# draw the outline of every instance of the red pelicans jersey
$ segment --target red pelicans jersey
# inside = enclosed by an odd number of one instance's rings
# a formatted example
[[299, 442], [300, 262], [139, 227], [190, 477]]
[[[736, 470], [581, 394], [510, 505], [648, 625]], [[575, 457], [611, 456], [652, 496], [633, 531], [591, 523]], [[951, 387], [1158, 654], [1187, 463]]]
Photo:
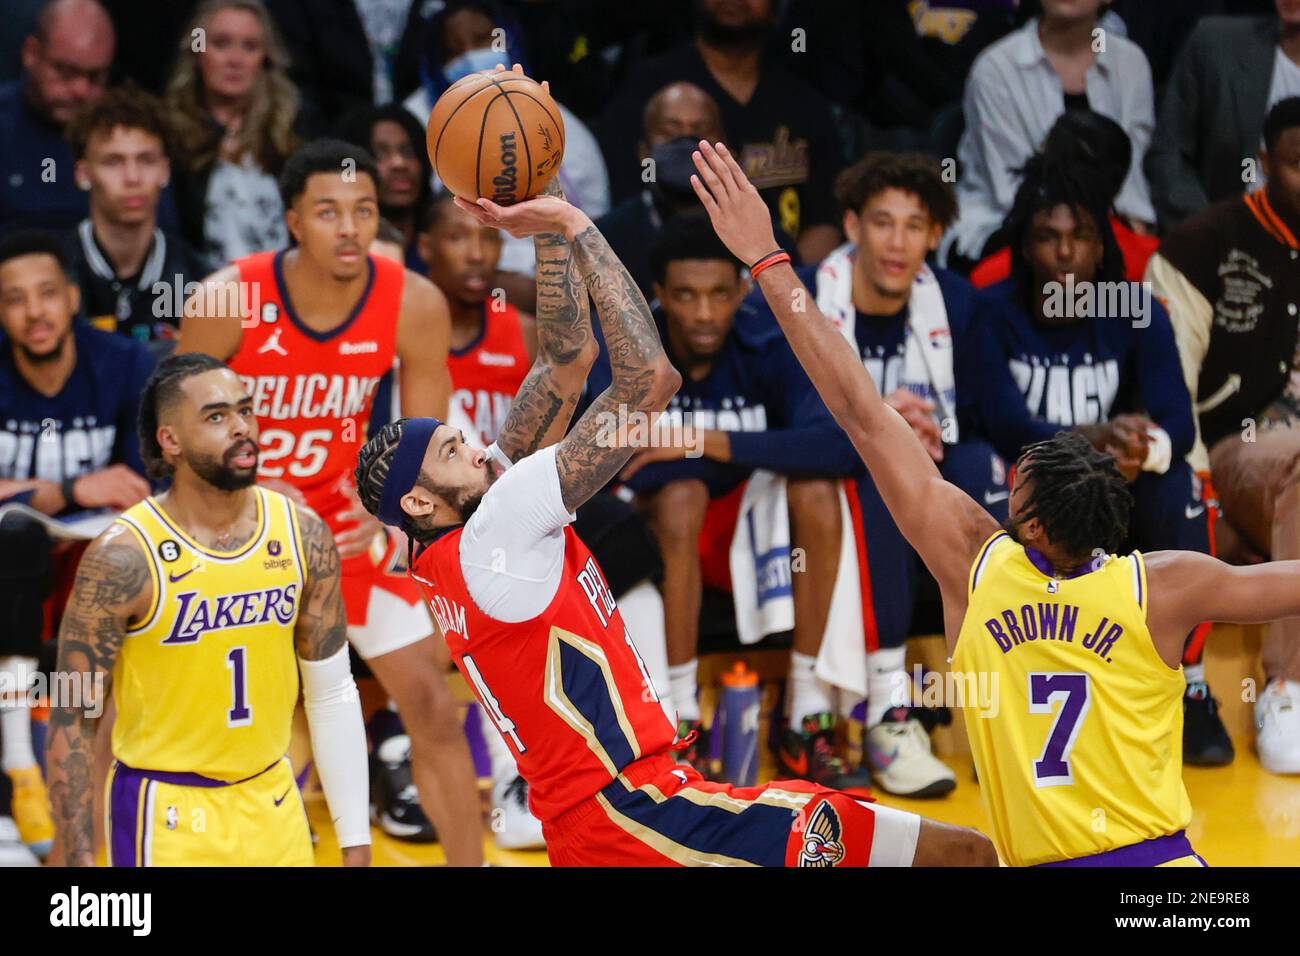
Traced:
[[383, 258], [369, 257], [370, 278], [365, 292], [350, 316], [337, 329], [322, 334], [307, 327], [295, 313], [287, 294], [283, 273], [283, 251], [254, 254], [237, 262], [242, 288], [251, 289], [252, 313], [245, 321], [240, 349], [228, 363], [249, 389], [260, 426], [259, 477], [281, 479], [302, 490], [311, 508], [337, 532], [337, 516], [348, 504], [343, 490], [352, 487], [358, 450], [365, 439], [373, 395], [381, 377], [393, 367], [397, 324], [404, 282], [404, 266]]
[[480, 611], [469, 595], [460, 560], [461, 527], [444, 534], [421, 552], [411, 569], [440, 625], [452, 657], [515, 756], [520, 772], [529, 783], [531, 812], [544, 822], [588, 799], [617, 778], [622, 769], [639, 758], [668, 750], [676, 735], [653, 691], [653, 686], [598, 565], [570, 526], [564, 527], [564, 566], [557, 592], [540, 616], [518, 623], [499, 622]]
[[486, 303], [483, 312], [483, 327], [478, 337], [464, 348], [450, 350], [448, 365], [453, 389], [447, 423], [463, 431], [469, 444], [485, 447], [496, 440], [531, 364], [527, 354], [517, 309], [507, 303], [501, 311]]

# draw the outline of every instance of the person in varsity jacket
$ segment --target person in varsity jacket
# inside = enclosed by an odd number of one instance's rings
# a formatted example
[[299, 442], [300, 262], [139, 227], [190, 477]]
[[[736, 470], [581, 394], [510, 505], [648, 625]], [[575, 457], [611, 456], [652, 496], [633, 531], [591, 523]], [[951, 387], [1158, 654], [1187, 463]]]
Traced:
[[[1297, 331], [1300, 308], [1300, 96], [1276, 103], [1265, 122], [1259, 165], [1268, 180], [1264, 188], [1215, 204], [1170, 231], [1149, 264], [1147, 277], [1171, 314], [1186, 386], [1195, 397], [1200, 436], [1191, 459], [1196, 469], [1210, 471], [1225, 520], [1218, 525], [1228, 550], [1249, 563], [1269, 555], [1274, 561], [1300, 557], [1300, 347]], [[1300, 773], [1300, 622], [1285, 618], [1269, 625], [1263, 648], [1263, 662], [1268, 684], [1256, 703], [1257, 748], [1262, 765], [1274, 773]]]
[[[926, 266], [926, 258], [956, 214], [955, 198], [934, 160], [922, 154], [870, 153], [840, 174], [835, 188], [849, 242], [817, 265], [799, 270], [823, 313], [831, 317], [854, 346], [886, 401], [904, 417], [949, 481], [956, 483], [1000, 520], [1006, 516], [1008, 493], [1005, 464], [989, 443], [976, 434], [962, 405], [972, 394], [971, 384], [962, 380], [953, 356], [963, 350], [975, 303], [975, 290], [955, 273]], [[955, 774], [932, 754], [923, 719], [935, 716], [908, 705], [904, 645], [912, 624], [920, 564], [866, 473], [857, 480], [857, 504], [866, 559], [863, 592], [867, 653], [864, 755], [878, 785], [889, 793], [917, 797], [938, 797], [956, 786]], [[770, 314], [757, 291], [751, 298]]]
[[445, 365], [449, 326], [445, 297], [432, 284], [393, 261], [367, 254], [379, 228], [378, 171], [366, 149], [337, 140], [319, 139], [291, 156], [281, 173], [280, 190], [293, 246], [248, 256], [211, 275], [186, 305], [178, 351], [203, 352], [228, 363], [248, 387], [260, 425], [259, 482], [308, 504], [331, 527], [342, 563], [342, 587], [351, 644], [397, 705], [410, 732], [412, 771], [424, 811], [439, 832], [450, 865], [473, 866], [482, 863], [478, 800], [472, 764], [445, 673], [447, 661], [417, 587], [399, 571], [403, 544], [361, 507], [351, 475], [359, 446], [364, 442], [377, 384], [399, 358], [401, 403], [404, 413], [445, 414], [449, 385]]
[[[671, 362], [684, 379], [667, 410], [672, 433], [661, 433], [659, 446], [637, 450], [619, 478], [637, 494], [662, 549], [665, 566], [663, 588], [670, 688], [682, 736], [697, 735], [682, 757], [699, 771], [706, 772], [710, 742], [701, 724], [696, 675], [700, 605], [705, 584], [730, 589], [728, 554], [745, 482], [756, 468], [786, 476], [793, 547], [804, 549], [808, 572], [792, 575], [794, 614], [790, 723], [781, 748], [783, 771], [829, 786], [856, 789], [869, 784], [865, 774], [848, 771], [833, 747], [834, 705], [812, 674], [830, 609], [842, 530], [836, 479], [857, 473], [850, 444], [832, 420], [775, 325], [740, 307], [748, 289], [741, 266], [719, 241], [702, 210], [669, 218], [649, 253], [657, 302], [653, 316]], [[589, 377], [587, 396], [597, 395], [610, 381], [609, 357], [599, 336], [602, 352]]]
[[[155, 361], [143, 345], [74, 320], [80, 300], [61, 242], [46, 233], [14, 233], [0, 244], [0, 314], [5, 338], [0, 341], [0, 504], [20, 503], [46, 515], [61, 517], [90, 509], [125, 510], [149, 494], [134, 427], [140, 398]], [[78, 545], [55, 544], [38, 520], [10, 512], [0, 519], [0, 660], [0, 686], [26, 687], [53, 626], [83, 549]], [[13, 783], [13, 811], [23, 840], [44, 856], [54, 835], [46, 793], [32, 748], [31, 725], [25, 697], [0, 703], [0, 741], [4, 769]]]
[[[1014, 461], [1024, 447], [1069, 428], [1082, 432], [1097, 449], [1111, 453], [1130, 484], [1135, 503], [1129, 544], [1144, 551], [1170, 548], [1210, 553], [1213, 510], [1201, 482], [1186, 460], [1196, 438], [1193, 416], [1168, 315], [1143, 286], [1125, 281], [1122, 257], [1106, 219], [1109, 204], [1106, 177], [1092, 164], [1068, 157], [1040, 155], [1031, 159], [1005, 228], [1012, 253], [1011, 278], [984, 291], [975, 324], [975, 346], [961, 356], [971, 380], [979, 382], [976, 417], [1001, 454]], [[1184, 700], [1184, 760], [1193, 764], [1220, 765], [1233, 760], [1233, 748], [1204, 679], [1199, 657], [1209, 625], [1204, 623], [1190, 634], [1184, 662], [1189, 684]]]
[[[481, 224], [454, 203], [451, 194], [444, 192], [433, 197], [422, 216], [417, 245], [431, 278], [448, 297], [452, 328], [448, 367], [453, 385], [447, 424], [462, 430], [469, 439], [486, 447], [496, 440], [538, 351], [535, 318], [515, 308], [488, 286], [501, 258], [502, 232]], [[579, 508], [574, 530], [599, 560], [619, 605], [638, 622], [638, 645], [653, 680], [661, 687], [668, 683], [663, 602], [656, 584], [663, 567], [658, 548], [645, 520], [633, 506], [610, 493], [599, 493]], [[507, 850], [543, 846], [541, 823], [528, 811], [528, 788], [502, 738], [487, 727], [486, 738], [492, 760], [493, 806], [502, 812], [492, 832], [497, 843]]]

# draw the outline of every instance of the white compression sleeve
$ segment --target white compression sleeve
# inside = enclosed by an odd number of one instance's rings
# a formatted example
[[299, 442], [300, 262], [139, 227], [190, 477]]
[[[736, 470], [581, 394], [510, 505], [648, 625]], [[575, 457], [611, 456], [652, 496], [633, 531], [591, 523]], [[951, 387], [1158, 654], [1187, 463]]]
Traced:
[[370, 845], [368, 756], [365, 731], [358, 692], [350, 670], [348, 650], [346, 644], [337, 654], [324, 660], [310, 661], [299, 658], [305, 709], [310, 732], [313, 754], [340, 847]]

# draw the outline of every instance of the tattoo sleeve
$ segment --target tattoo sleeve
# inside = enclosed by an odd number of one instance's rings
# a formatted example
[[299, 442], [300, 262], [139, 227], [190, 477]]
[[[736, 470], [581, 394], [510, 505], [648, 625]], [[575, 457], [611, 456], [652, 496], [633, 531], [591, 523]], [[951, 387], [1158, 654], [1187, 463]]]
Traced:
[[305, 660], [324, 660], [338, 653], [347, 642], [347, 621], [340, 588], [341, 570], [339, 555], [330, 529], [315, 513], [295, 505], [303, 538], [306, 561], [305, 588], [295, 629], [295, 638], [298, 655]]
[[610, 481], [634, 451], [620, 443], [614, 433], [614, 425], [625, 416], [636, 413], [652, 416], [662, 409], [653, 407], [662, 396], [663, 387], [658, 371], [665, 363], [665, 352], [649, 308], [637, 285], [599, 231], [593, 225], [576, 236], [572, 244], [573, 263], [595, 303], [608, 352], [612, 378], [610, 386], [598, 396], [557, 449], [557, 464], [565, 506], [572, 511]]
[[124, 533], [111, 530], [89, 547], [80, 562], [73, 589], [62, 619], [58, 643], [57, 672], [62, 675], [77, 675], [77, 681], [64, 679], [62, 686], [78, 685], [89, 690], [81, 698], [56, 701], [51, 713], [47, 760], [51, 806], [68, 865], [93, 865], [93, 830], [92, 807], [95, 734], [111, 688], [112, 674], [132, 613], [151, 599], [152, 583], [147, 557]]
[[[568, 427], [578, 402], [582, 381], [567, 372], [574, 369], [583, 353], [593, 346], [588, 293], [577, 271], [569, 244], [561, 233], [543, 233], [535, 237], [537, 301], [536, 320], [538, 341], [536, 360], [517, 394], [496, 444], [514, 462], [558, 440]], [[543, 194], [564, 196], [556, 179], [551, 180]]]

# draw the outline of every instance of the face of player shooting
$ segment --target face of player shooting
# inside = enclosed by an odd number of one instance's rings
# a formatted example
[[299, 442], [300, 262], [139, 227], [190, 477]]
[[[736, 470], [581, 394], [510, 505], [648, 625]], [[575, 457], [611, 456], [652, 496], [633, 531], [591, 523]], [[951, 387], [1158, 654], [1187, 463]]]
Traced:
[[1270, 202], [1289, 223], [1293, 229], [1300, 220], [1300, 127], [1293, 127], [1283, 131], [1277, 140], [1272, 151], [1261, 155], [1261, 167], [1267, 178], [1267, 191]]
[[204, 88], [212, 96], [225, 101], [243, 101], [251, 95], [258, 76], [267, 61], [266, 39], [257, 16], [250, 11], [234, 7], [218, 10], [206, 25], [205, 50], [198, 54], [198, 65]]
[[39, 364], [56, 361], [61, 355], [71, 334], [71, 325], [80, 303], [79, 287], [69, 280], [54, 257], [47, 254], [35, 253], [15, 257], [0, 265], [0, 318], [5, 333], [13, 345], [29, 363]]
[[[1060, 204], [1050, 209], [1040, 210], [1034, 214], [1023, 239], [1022, 253], [1034, 272], [1033, 288], [1040, 297], [1047, 296], [1054, 283], [1063, 288], [1070, 281], [1077, 286], [1095, 279], [1104, 257], [1104, 246], [1099, 224], [1087, 210]], [[1066, 324], [1077, 320], [1069, 309], [1067, 314], [1057, 318], [1041, 315], [1036, 317], [1047, 323]]]
[[486, 451], [468, 445], [459, 429], [443, 424], [435, 430], [426, 450], [417, 484], [402, 499], [403, 508], [422, 526], [437, 528], [467, 522], [479, 505], [487, 491], [502, 473], [499, 465], [487, 456]]
[[154, 222], [161, 193], [169, 181], [170, 165], [162, 143], [158, 137], [143, 129], [118, 126], [109, 131], [94, 134], [87, 143], [85, 155], [76, 165], [77, 182], [89, 187], [91, 207], [95, 214], [113, 224], [127, 226]]
[[448, 297], [454, 305], [467, 309], [481, 306], [487, 297], [501, 255], [503, 236], [498, 229], [481, 225], [449, 200], [438, 203], [437, 214], [427, 229], [416, 240], [420, 256], [430, 265], [429, 277]]
[[196, 479], [223, 491], [237, 491], [255, 483], [258, 461], [258, 423], [248, 391], [233, 370], [222, 368], [191, 375], [179, 383], [180, 396], [159, 409], [158, 443], [166, 460], [176, 468], [175, 479], [178, 483]]
[[67, 124], [85, 106], [99, 99], [107, 88], [115, 47], [115, 38], [112, 24], [101, 6], [83, 3], [66, 3], [52, 14], [44, 38], [34, 34], [28, 37], [22, 48], [22, 64], [30, 83], [28, 94], [36, 110], [60, 126]]
[[683, 259], [667, 262], [663, 283], [654, 282], [654, 292], [666, 314], [669, 343], [675, 357], [688, 366], [707, 365], [722, 348], [733, 324], [735, 315], [746, 292], [737, 264], [723, 260], [701, 259]]
[[856, 246], [855, 267], [877, 297], [896, 303], [901, 310], [911, 293], [911, 287], [929, 252], [937, 248], [943, 229], [932, 217], [928, 209], [917, 194], [891, 187], [870, 197], [859, 211], [846, 211], [844, 218], [845, 233]]
[[390, 120], [381, 120], [372, 127], [370, 134], [370, 147], [379, 171], [379, 200], [382, 208], [408, 212], [420, 197], [420, 179], [422, 172], [416, 148], [405, 129], [397, 123]]
[[305, 187], [286, 214], [288, 228], [299, 245], [299, 254], [312, 262], [320, 270], [339, 282], [353, 281], [363, 275], [367, 267], [366, 254], [377, 234], [380, 218], [376, 184], [369, 174], [360, 172], [350, 176], [342, 172], [316, 172], [307, 178]]

